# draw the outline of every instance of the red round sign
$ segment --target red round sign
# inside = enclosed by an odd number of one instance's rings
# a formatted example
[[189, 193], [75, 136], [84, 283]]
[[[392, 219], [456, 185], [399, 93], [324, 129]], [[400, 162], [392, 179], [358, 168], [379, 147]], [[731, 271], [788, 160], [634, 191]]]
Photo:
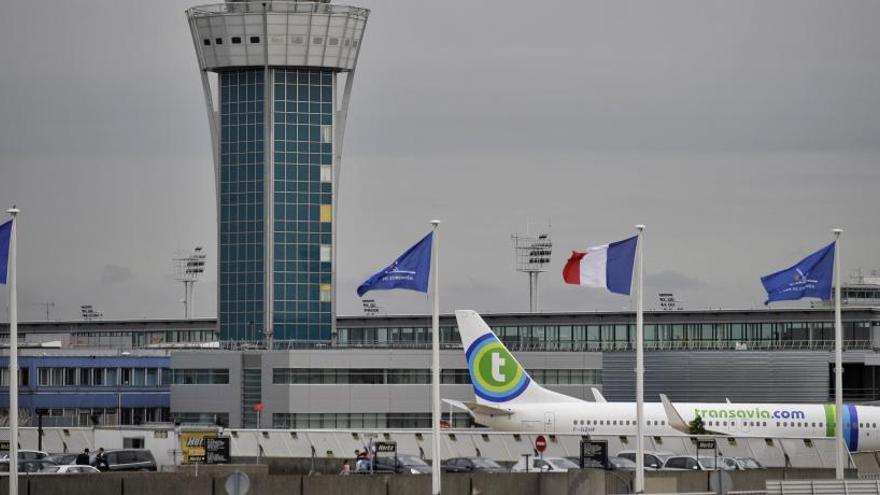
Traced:
[[535, 441], [535, 449], [539, 452], [544, 452], [546, 448], [547, 445], [545, 437], [541, 435], [538, 435]]

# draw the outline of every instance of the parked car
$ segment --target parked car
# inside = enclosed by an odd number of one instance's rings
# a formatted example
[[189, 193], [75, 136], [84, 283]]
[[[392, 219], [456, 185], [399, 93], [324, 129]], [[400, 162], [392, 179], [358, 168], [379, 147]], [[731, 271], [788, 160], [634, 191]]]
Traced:
[[[18, 460], [36, 460], [48, 458], [49, 454], [43, 451], [33, 450], [18, 450]], [[3, 451], [0, 455], [0, 459], [8, 459], [9, 455], [9, 451]]]
[[512, 466], [511, 471], [518, 472], [566, 472], [571, 469], [579, 469], [579, 466], [569, 459], [562, 457], [550, 457], [538, 458], [529, 456], [528, 469], [526, 465], [526, 458], [522, 457], [519, 461]]
[[628, 458], [617, 456], [613, 456], [608, 458], [609, 469], [613, 470], [617, 470], [634, 471], [636, 468], [636, 463]]
[[[56, 464], [45, 459], [40, 459], [36, 460], [18, 460], [18, 473], [35, 473], [52, 466], [56, 466]], [[8, 475], [9, 471], [9, 459], [5, 459], [0, 461], [0, 473]]]
[[356, 471], [360, 473], [386, 473], [409, 474], [427, 474], [432, 472], [431, 466], [426, 462], [417, 456], [404, 454], [395, 456], [378, 456], [374, 458], [371, 466], [369, 461], [365, 463], [364, 468]]
[[[646, 469], [663, 469], [665, 462], [668, 458], [677, 455], [672, 452], [666, 452], [646, 451], [644, 454], [644, 464]], [[625, 458], [635, 463], [636, 457], [635, 451], [622, 451], [617, 454], [617, 457]]]
[[75, 461], [78, 454], [76, 453], [61, 453], [57, 454], [50, 454], [46, 459], [54, 462], [59, 465], [70, 465], [75, 464]]
[[441, 465], [444, 472], [452, 473], [465, 472], [507, 472], [507, 470], [493, 460], [483, 457], [460, 457], [448, 459]]
[[753, 469], [766, 469], [760, 462], [755, 459], [751, 457], [733, 457], [734, 461], [736, 462], [740, 469], [744, 470]]
[[695, 456], [689, 455], [683, 456], [674, 456], [667, 459], [663, 469], [676, 470], [715, 470], [717, 465], [723, 470], [733, 470], [737, 469], [735, 461], [727, 462], [729, 458], [719, 457], [721, 462], [717, 464], [714, 456], [700, 456], [699, 459]]
[[[157, 466], [154, 458], [150, 450], [146, 449], [121, 449], [117, 450], [109, 450], [104, 453], [107, 460], [107, 471], [157, 471]], [[92, 456], [90, 464], [94, 464], [94, 456]]]
[[47, 466], [38, 473], [53, 474], [90, 474], [101, 473], [98, 469], [92, 466], [80, 465], [56, 465], [52, 466]]

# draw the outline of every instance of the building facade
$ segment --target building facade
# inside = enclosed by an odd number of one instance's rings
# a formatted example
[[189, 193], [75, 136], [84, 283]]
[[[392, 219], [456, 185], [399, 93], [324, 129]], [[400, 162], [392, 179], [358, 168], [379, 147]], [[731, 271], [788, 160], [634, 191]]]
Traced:
[[284, 340], [331, 340], [335, 301], [335, 216], [344, 129], [353, 78], [369, 10], [332, 4], [327, 0], [312, 2], [287, 1], [253, 2], [230, 0], [223, 4], [199, 6], [187, 10], [205, 93], [214, 148], [218, 220], [218, 324], [222, 341], [262, 340], [265, 335]]
[[[430, 316], [406, 315], [400, 316], [340, 317], [331, 340], [296, 340], [268, 342], [217, 341], [216, 320], [101, 321], [24, 323], [19, 326], [23, 357], [23, 407], [30, 415], [38, 408], [57, 409], [54, 413], [82, 420], [102, 410], [102, 422], [150, 421], [166, 413], [176, 422], [220, 424], [231, 427], [296, 428], [378, 428], [429, 427], [430, 409]], [[828, 402], [833, 400], [833, 311], [826, 309], [748, 310], [646, 312], [646, 398], [654, 401], [661, 392], [678, 401]], [[629, 401], [634, 397], [634, 315], [623, 312], [484, 314], [484, 318], [536, 381], [552, 389], [590, 401], [595, 386], [611, 401]], [[847, 306], [844, 310], [844, 397], [849, 402], [880, 401], [880, 308]], [[441, 315], [441, 396], [448, 399], [471, 400], [473, 396], [453, 315]], [[466, 415], [454, 414], [446, 419], [457, 426], [470, 424]], [[157, 363], [143, 364], [142, 353], [154, 353]], [[144, 410], [125, 412], [137, 407], [158, 409], [159, 416]], [[0, 409], [5, 399], [0, 383]], [[253, 408], [258, 403], [264, 405], [260, 414]], [[0, 325], [0, 338], [9, 329]]]
[[[167, 352], [141, 350], [124, 352], [100, 350], [38, 348], [21, 350], [19, 358], [19, 415], [22, 426], [34, 426], [38, 423], [37, 415], [43, 415], [42, 422], [46, 426], [138, 425], [171, 421], [169, 383], [170, 377], [170, 358]], [[0, 423], [5, 424], [8, 419], [9, 385], [8, 353], [4, 352], [0, 359]]]

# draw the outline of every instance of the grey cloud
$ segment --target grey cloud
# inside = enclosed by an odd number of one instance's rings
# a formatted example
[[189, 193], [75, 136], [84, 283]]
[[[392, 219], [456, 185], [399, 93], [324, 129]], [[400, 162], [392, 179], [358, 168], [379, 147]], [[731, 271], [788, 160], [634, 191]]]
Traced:
[[706, 283], [696, 278], [688, 276], [675, 270], [665, 270], [655, 274], [646, 274], [645, 281], [646, 288], [651, 288], [661, 292], [672, 291], [694, 291], [706, 287]]
[[100, 278], [101, 283], [108, 284], [120, 284], [128, 282], [133, 279], [132, 271], [130, 268], [109, 264], [103, 267]]
[[[845, 226], [843, 270], [877, 268], [880, 227], [875, 201], [880, 175], [880, 33], [875, 26], [880, 2], [803, 0], [720, 2], [673, 0], [666, 2], [532, 2], [491, 0], [458, 5], [434, 1], [350, 0], [372, 9], [354, 87], [346, 135], [339, 212], [339, 308], [342, 313], [361, 313], [355, 287], [427, 232], [429, 218], [441, 218], [441, 306], [444, 311], [465, 307], [498, 312], [528, 309], [527, 277], [514, 271], [510, 233], [522, 229], [526, 218], [552, 220], [555, 252], [549, 271], [541, 276], [542, 309], [563, 311], [631, 308], [630, 299], [563, 285], [559, 274], [568, 251], [624, 238], [636, 223], [645, 223], [649, 280], [682, 287], [689, 307], [750, 307], [764, 300], [757, 278], [789, 264], [829, 241], [831, 226]], [[140, 2], [40, 2], [8, 0], [0, 22], [0, 202], [22, 206], [19, 253], [22, 314], [39, 318], [39, 301], [55, 300], [54, 318], [77, 318], [77, 304], [89, 302], [114, 317], [182, 315], [182, 287], [170, 278], [172, 257], [199, 244], [209, 248], [205, 279], [196, 286], [196, 314], [215, 315], [216, 212], [208, 127], [193, 49], [183, 11], [198, 1]], [[430, 308], [423, 294], [394, 291], [375, 295], [388, 312], [424, 313]], [[132, 273], [124, 288], [98, 282], [109, 260]]]

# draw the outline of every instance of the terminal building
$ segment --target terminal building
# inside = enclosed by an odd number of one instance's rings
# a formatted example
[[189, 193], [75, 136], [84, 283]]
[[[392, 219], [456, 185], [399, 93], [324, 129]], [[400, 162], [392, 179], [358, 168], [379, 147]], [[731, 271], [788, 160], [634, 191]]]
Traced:
[[[240, 341], [220, 340], [216, 320], [99, 321], [22, 323], [19, 328], [22, 345], [22, 418], [36, 418], [37, 408], [52, 416], [62, 416], [54, 422], [82, 425], [96, 416], [100, 424], [136, 424], [170, 419], [181, 423], [209, 423], [237, 427], [288, 428], [427, 428], [430, 423], [430, 317], [426, 315], [383, 315], [375, 316], [340, 316], [331, 339], [275, 341]], [[788, 309], [669, 311], [649, 312], [645, 314], [646, 398], [655, 401], [661, 392], [676, 401], [833, 402], [833, 311], [825, 308]], [[485, 314], [486, 321], [538, 382], [566, 394], [592, 401], [591, 387], [596, 387], [611, 401], [631, 401], [634, 396], [634, 315], [624, 312]], [[843, 308], [844, 338], [844, 399], [849, 402], [871, 402], [880, 398], [880, 308], [852, 305]], [[441, 315], [441, 396], [450, 399], [473, 400], [469, 379], [453, 315]], [[445, 419], [455, 426], [470, 426], [468, 415], [457, 412]], [[258, 402], [264, 407], [260, 414], [253, 409]], [[0, 325], [0, 339], [9, 328]], [[0, 387], [0, 403], [7, 400]], [[0, 366], [7, 365], [4, 351]]]

